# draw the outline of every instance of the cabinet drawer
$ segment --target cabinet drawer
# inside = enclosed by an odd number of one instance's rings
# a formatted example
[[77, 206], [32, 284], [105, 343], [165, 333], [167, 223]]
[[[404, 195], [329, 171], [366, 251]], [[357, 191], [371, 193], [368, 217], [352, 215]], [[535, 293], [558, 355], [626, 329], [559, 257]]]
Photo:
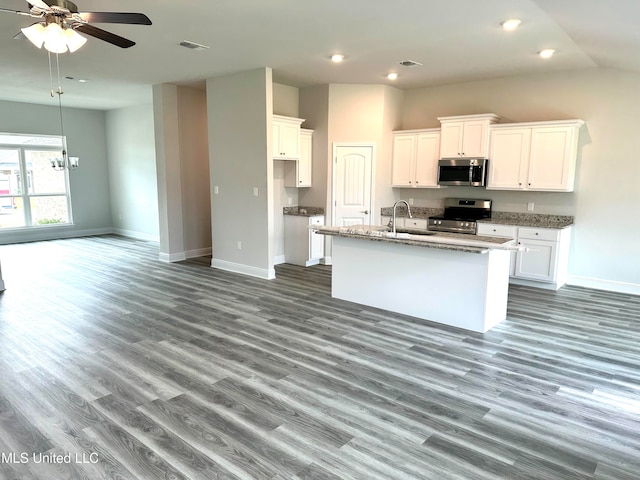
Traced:
[[402, 225], [406, 228], [413, 228], [425, 230], [427, 229], [427, 219], [417, 218], [404, 218], [404, 225]]
[[323, 225], [324, 223], [324, 216], [313, 216], [315, 217], [310, 217], [309, 224], [312, 225]]
[[477, 234], [481, 236], [490, 236], [510, 238], [516, 238], [517, 234], [517, 227], [510, 225], [504, 225], [485, 223], [478, 223], [477, 228]]
[[560, 231], [557, 229], [541, 228], [519, 227], [518, 234], [518, 238], [521, 239], [545, 240], [552, 241], [558, 241], [559, 239]]

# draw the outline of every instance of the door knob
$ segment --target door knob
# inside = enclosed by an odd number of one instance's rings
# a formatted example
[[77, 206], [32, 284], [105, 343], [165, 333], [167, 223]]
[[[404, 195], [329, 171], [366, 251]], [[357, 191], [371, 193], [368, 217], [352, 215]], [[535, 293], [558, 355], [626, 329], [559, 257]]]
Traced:
[[364, 214], [369, 214], [368, 210], [365, 210], [363, 211], [360, 212]]

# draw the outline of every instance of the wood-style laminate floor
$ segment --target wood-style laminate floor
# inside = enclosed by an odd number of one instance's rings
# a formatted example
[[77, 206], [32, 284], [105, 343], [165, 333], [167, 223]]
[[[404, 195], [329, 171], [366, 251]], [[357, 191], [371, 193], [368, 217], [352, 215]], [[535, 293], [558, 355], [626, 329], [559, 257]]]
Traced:
[[[640, 297], [567, 287], [555, 292], [522, 287], [511, 287], [507, 320], [484, 336], [330, 298], [330, 267], [278, 266], [276, 280], [266, 281], [211, 269], [207, 258], [172, 264], [159, 263], [157, 245], [111, 236], [0, 246], [3, 273], [8, 290], [0, 296], [0, 479], [306, 479], [467, 479], [640, 479]], [[438, 302], [425, 291], [425, 301]]]

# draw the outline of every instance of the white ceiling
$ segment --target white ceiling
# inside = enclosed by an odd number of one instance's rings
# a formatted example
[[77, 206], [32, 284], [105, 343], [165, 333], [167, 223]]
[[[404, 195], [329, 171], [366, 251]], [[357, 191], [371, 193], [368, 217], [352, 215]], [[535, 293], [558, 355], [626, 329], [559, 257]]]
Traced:
[[[80, 11], [134, 11], [146, 13], [153, 22], [153, 26], [95, 24], [105, 29], [138, 42], [132, 49], [121, 49], [91, 37], [77, 53], [60, 55], [61, 76], [89, 79], [87, 84], [63, 79], [63, 105], [107, 110], [151, 100], [151, 85], [160, 83], [201, 84], [202, 79], [267, 66], [273, 69], [274, 81], [298, 87], [329, 83], [393, 84], [401, 88], [436, 85], [486, 78], [584, 68], [608, 67], [640, 72], [640, 0], [362, 0], [183, 0], [177, 1], [75, 0]], [[47, 55], [25, 40], [12, 39], [19, 29], [34, 22], [32, 18], [0, 12], [0, 99], [32, 103], [55, 103], [49, 92], [51, 87]], [[522, 25], [516, 32], [503, 32], [499, 22], [514, 17], [522, 19]], [[28, 11], [26, 0], [0, 0], [0, 8]], [[183, 39], [211, 46], [207, 51], [192, 51], [177, 45]], [[535, 54], [543, 48], [555, 48], [558, 54], [545, 62]], [[347, 55], [343, 64], [332, 64], [327, 57], [337, 52]], [[422, 67], [406, 68], [397, 64], [408, 59], [423, 63]], [[389, 71], [397, 71], [401, 77], [393, 83], [385, 78]]]

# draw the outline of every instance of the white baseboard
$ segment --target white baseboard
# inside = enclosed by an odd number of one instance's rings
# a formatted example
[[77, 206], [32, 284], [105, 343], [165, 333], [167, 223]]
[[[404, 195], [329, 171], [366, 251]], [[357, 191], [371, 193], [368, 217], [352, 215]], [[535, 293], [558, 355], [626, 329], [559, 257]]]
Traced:
[[269, 280], [275, 278], [275, 269], [264, 269], [247, 265], [241, 264], [213, 258], [211, 263], [211, 267], [227, 271]]
[[165, 262], [171, 263], [181, 261], [183, 261], [187, 259], [185, 252], [171, 253], [172, 254], [162, 253], [162, 251], [159, 255], [159, 260]]
[[640, 284], [631, 283], [600, 279], [578, 276], [569, 276], [566, 284], [577, 286], [620, 293], [636, 295], [640, 295]]
[[274, 265], [278, 265], [281, 264], [286, 263], [286, 259], [285, 255], [279, 255], [274, 257]]
[[211, 256], [212, 254], [212, 249], [213, 248], [209, 247], [208, 248], [204, 248], [191, 250], [186, 251], [185, 254], [186, 258], [195, 258], [205, 256]]
[[113, 233], [122, 236], [139, 240], [155, 242], [159, 242], [159, 235], [155, 234], [150, 234], [136, 231], [117, 228], [113, 228]]
[[323, 257], [320, 261], [320, 264], [328, 265], [332, 265], [332, 257], [328, 256], [327, 257]]
[[7, 232], [2, 237], [0, 244], [22, 243], [40, 241], [100, 235], [112, 234], [113, 230], [111, 227], [94, 229], [80, 230], [73, 229], [73, 225], [66, 225], [64, 226], [48, 226], [41, 229], [37, 228], [36, 229], [26, 228], [23, 230], [12, 232]]
[[180, 252], [176, 252], [168, 254], [160, 252], [159, 259], [164, 262], [168, 262], [171, 263], [176, 262], [183, 261], [190, 258], [195, 258], [205, 256], [210, 256], [212, 253], [212, 248], [208, 247], [208, 248], [197, 249]]
[[511, 284], [534, 287], [537, 288], [556, 291], [562, 286], [555, 283], [551, 283], [536, 281], [527, 280], [518, 278], [510, 277], [508, 282]]

